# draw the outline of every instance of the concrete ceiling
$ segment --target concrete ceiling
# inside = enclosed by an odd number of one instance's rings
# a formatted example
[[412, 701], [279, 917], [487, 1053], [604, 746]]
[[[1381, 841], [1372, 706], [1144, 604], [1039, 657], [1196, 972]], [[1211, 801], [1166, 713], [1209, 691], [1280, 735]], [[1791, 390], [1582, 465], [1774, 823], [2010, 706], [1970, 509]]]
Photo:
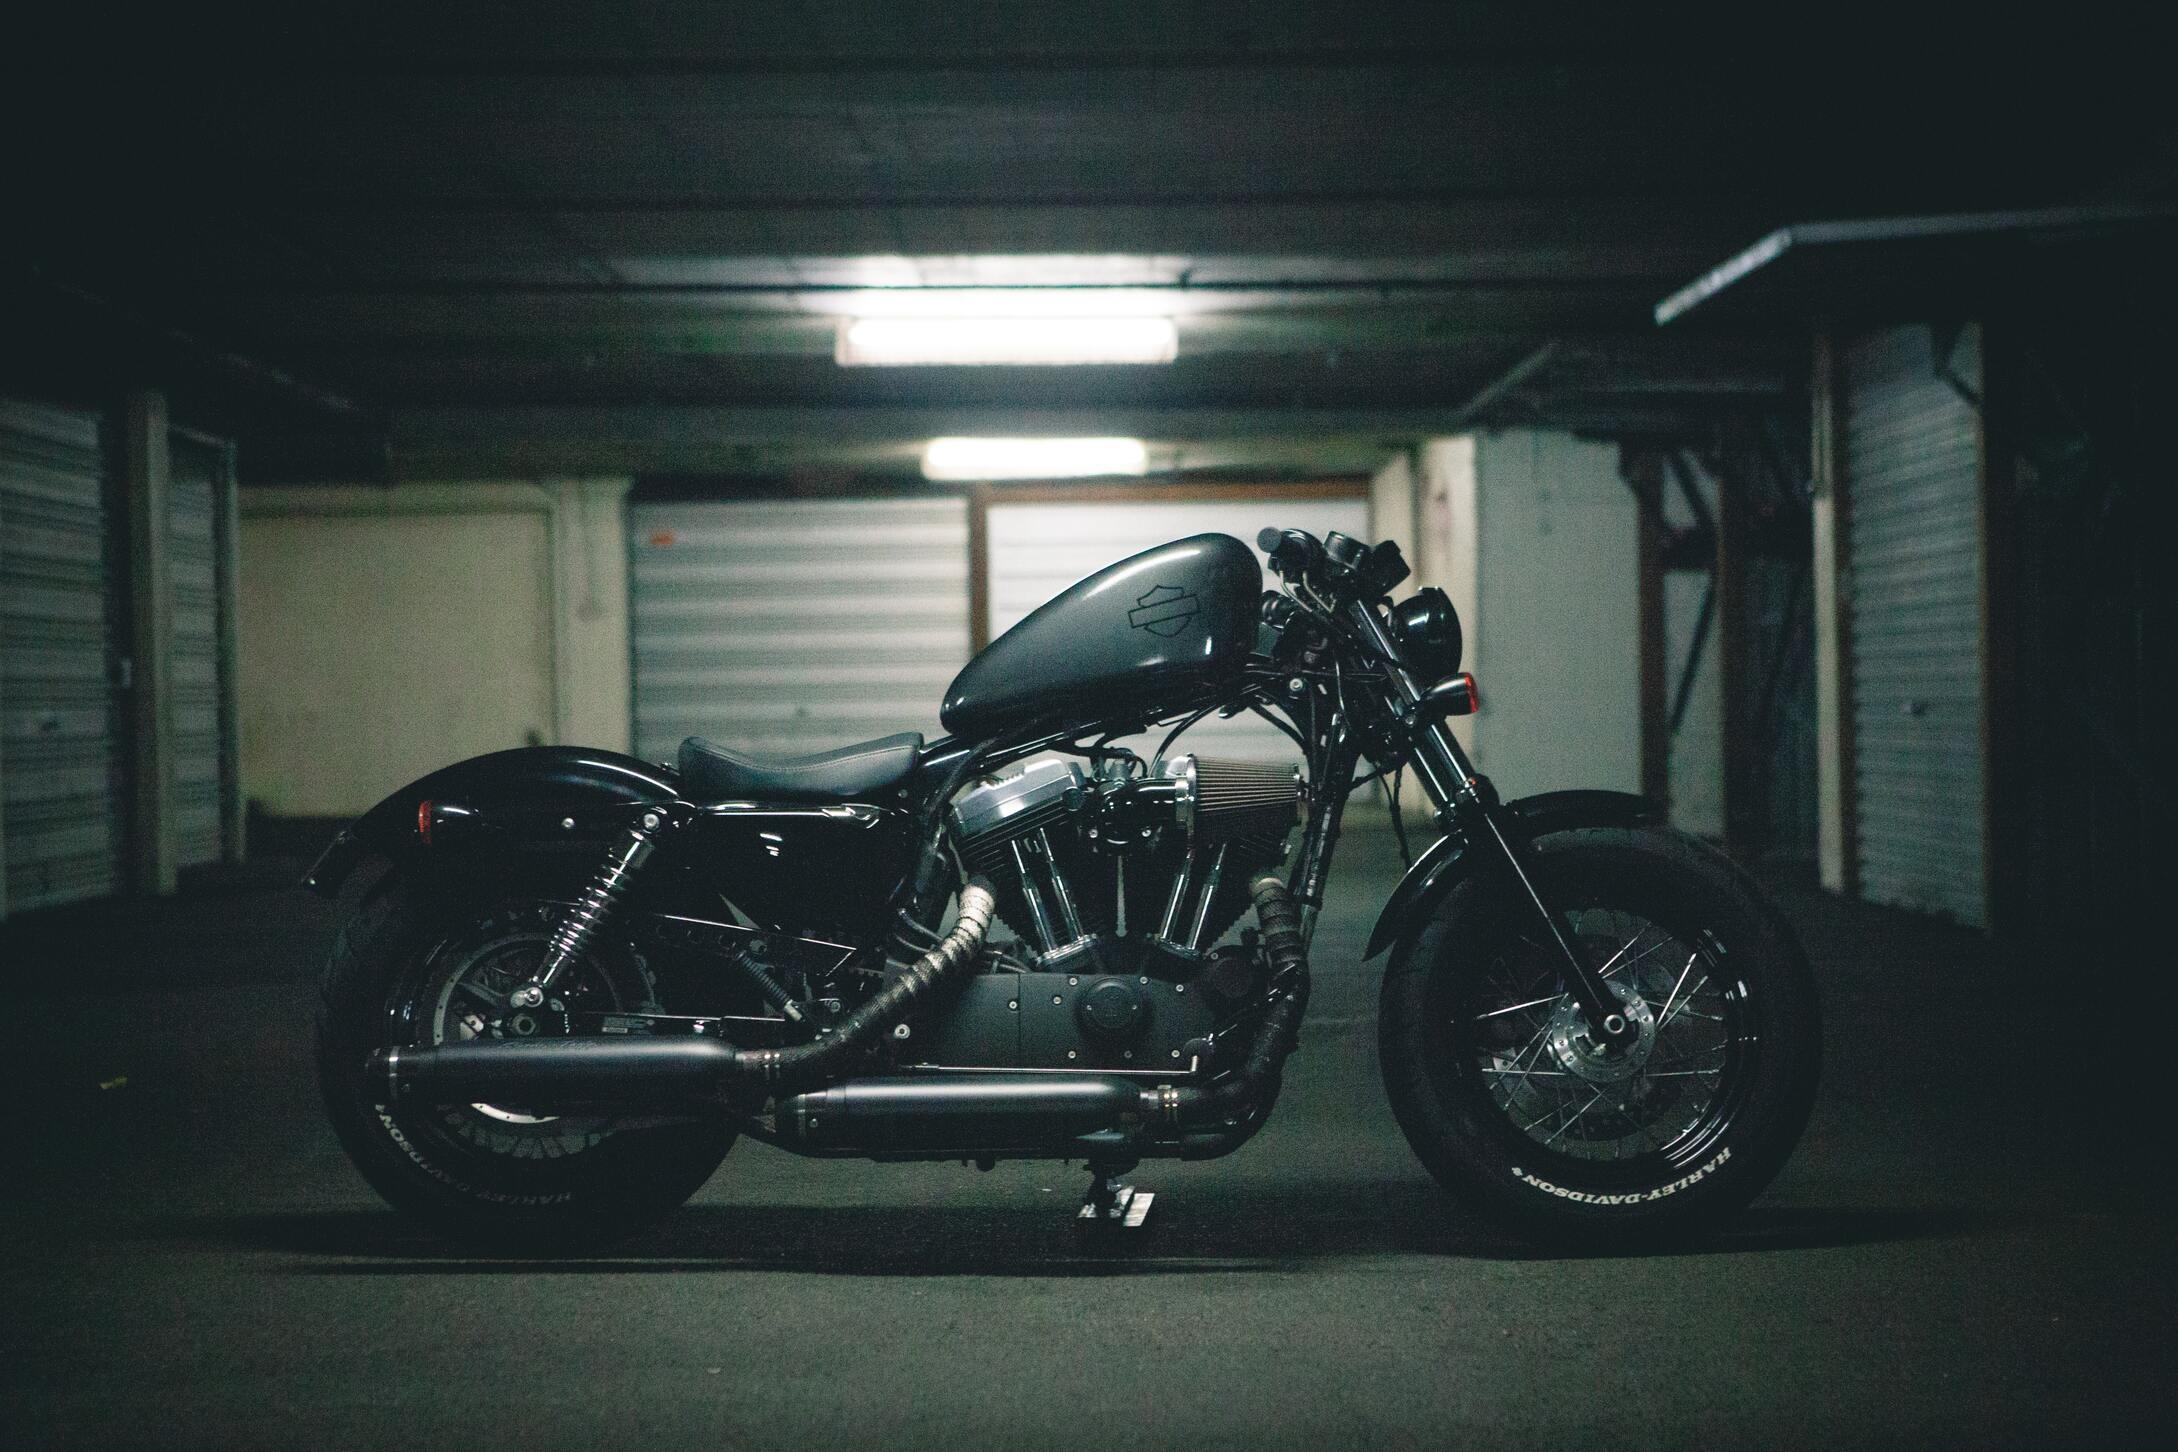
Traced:
[[[1645, 352], [1657, 301], [1775, 226], [1807, 219], [2168, 195], [2178, 143], [2150, 48], [2076, 22], [1917, 39], [1854, 33], [1814, 12], [1805, 36], [1710, 29], [1624, 5], [1359, 9], [1293, 4], [813, 3], [380, 7], [218, 25], [193, 12], [166, 31], [54, 32], [45, 50], [74, 63], [19, 76], [6, 95], [19, 223], [4, 242], [14, 311], [6, 383], [165, 381], [250, 442], [255, 477], [593, 468], [763, 474], [905, 468], [928, 433], [1059, 428], [1148, 434], [1171, 468], [1304, 474], [1366, 467], [1391, 446], [1453, 425], [1493, 381], [1555, 339], [1601, 370], [1594, 392], [1706, 408], [1757, 406], [1799, 344], [1752, 325]], [[831, 360], [835, 322], [874, 289], [1037, 289], [1071, 307], [1136, 303], [1180, 318], [1180, 361], [1163, 367], [841, 369]]]

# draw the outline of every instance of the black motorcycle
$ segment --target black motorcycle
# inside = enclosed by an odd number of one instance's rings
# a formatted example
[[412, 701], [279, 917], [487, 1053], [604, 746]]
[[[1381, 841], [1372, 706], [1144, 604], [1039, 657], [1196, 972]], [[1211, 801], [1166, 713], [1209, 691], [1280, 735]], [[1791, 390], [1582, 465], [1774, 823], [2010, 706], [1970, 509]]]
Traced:
[[[1088, 1226], [1139, 1224], [1149, 1202], [1120, 1179], [1145, 1157], [1220, 1157], [1248, 1142], [1272, 1113], [1310, 994], [1309, 942], [1350, 792], [1410, 770], [1433, 805], [1433, 835], [1383, 908], [1366, 954], [1391, 953], [1381, 995], [1381, 1061], [1392, 1110], [1421, 1161], [1476, 1212], [1531, 1238], [1617, 1243], [1715, 1226], [1773, 1178], [1807, 1121], [1818, 1064], [1817, 1010], [1810, 969], [1781, 918], [1721, 853], [1660, 825], [1639, 797], [1571, 790], [1502, 803], [1445, 724], [1478, 704], [1457, 617], [1441, 590], [1389, 601], [1408, 571], [1395, 545], [1267, 529], [1259, 542], [1284, 588], [1264, 593], [1257, 555], [1231, 536], [1199, 534], [1110, 565], [1037, 610], [969, 663], [946, 693], [941, 741], [906, 733], [811, 757], [759, 757], [689, 738], [674, 769], [603, 751], [546, 746], [484, 755], [426, 776], [380, 804], [335, 838], [306, 881], [331, 896], [367, 855], [390, 863], [345, 921], [324, 977], [316, 1047], [325, 1096], [344, 1147], [385, 1199], [444, 1232], [502, 1248], [567, 1249], [627, 1232], [684, 1202], [744, 1132], [802, 1155], [977, 1162], [1028, 1156], [1084, 1162]], [[1282, 765], [1171, 754], [1174, 737], [1212, 712], [1258, 714], [1291, 737], [1297, 760]], [[1121, 743], [1169, 724], [1154, 760]]]

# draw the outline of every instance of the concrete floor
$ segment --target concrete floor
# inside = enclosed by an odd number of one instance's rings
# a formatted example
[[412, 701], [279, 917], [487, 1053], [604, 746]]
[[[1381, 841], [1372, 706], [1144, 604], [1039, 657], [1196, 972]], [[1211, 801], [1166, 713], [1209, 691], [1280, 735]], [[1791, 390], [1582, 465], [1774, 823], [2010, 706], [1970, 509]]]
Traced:
[[1155, 1233], [1116, 1257], [1085, 1254], [1068, 1233], [1081, 1175], [1050, 1165], [880, 1167], [813, 1163], [744, 1143], [694, 1204], [661, 1229], [595, 1260], [537, 1264], [468, 1258], [417, 1235], [383, 1209], [348, 1166], [322, 1121], [307, 1066], [308, 983], [331, 931], [325, 906], [259, 882], [173, 902], [32, 915], [0, 927], [0, 965], [12, 994], [7, 1068], [14, 1166], [0, 1211], [0, 1447], [782, 1447], [1563, 1445], [1578, 1435], [1621, 1448], [1711, 1445], [2056, 1445], [2144, 1434], [2172, 1422], [2174, 1248], [2167, 1189], [2168, 1120], [2113, 1116], [2092, 1069], [2109, 1050], [2090, 1035], [2046, 1032], [2031, 995], [2022, 1034], [2016, 991], [1960, 1005], [1988, 951], [1974, 934], [1785, 890], [1824, 978], [1831, 1044], [1824, 1090], [1808, 1140], [1776, 1186], [1733, 1234], [1699, 1252], [1640, 1258], [1558, 1259], [1492, 1240], [1465, 1222], [1413, 1163], [1384, 1106], [1373, 1057], [1374, 967], [1354, 960], [1396, 865], [1382, 837], [1357, 832], [1315, 953], [1319, 993], [1277, 1120], [1242, 1154], [1212, 1165], [1146, 1167], [1138, 1179], [1158, 1192]]

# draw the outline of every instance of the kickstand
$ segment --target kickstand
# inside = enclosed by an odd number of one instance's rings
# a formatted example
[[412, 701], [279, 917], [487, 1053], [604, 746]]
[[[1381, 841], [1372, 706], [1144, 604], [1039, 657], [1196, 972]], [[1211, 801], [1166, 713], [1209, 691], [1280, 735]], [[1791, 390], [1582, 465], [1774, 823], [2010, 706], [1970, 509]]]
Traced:
[[1093, 1163], [1089, 1165], [1091, 1183], [1077, 1217], [1077, 1223], [1086, 1230], [1107, 1231], [1143, 1228], [1155, 1194], [1124, 1183], [1119, 1177], [1134, 1167], [1132, 1163]]

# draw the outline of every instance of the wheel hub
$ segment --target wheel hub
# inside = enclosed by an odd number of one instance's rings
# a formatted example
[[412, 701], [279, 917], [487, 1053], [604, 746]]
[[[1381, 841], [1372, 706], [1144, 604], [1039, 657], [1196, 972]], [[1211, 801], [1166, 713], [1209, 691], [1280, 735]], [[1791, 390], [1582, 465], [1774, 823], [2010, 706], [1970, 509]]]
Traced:
[[1653, 1011], [1631, 984], [1607, 984], [1622, 1006], [1622, 1012], [1634, 1032], [1623, 1044], [1613, 1045], [1600, 1040], [1577, 1005], [1568, 997], [1553, 1014], [1546, 1035], [1547, 1048], [1563, 1071], [1595, 1084], [1618, 1084], [1632, 1079], [1647, 1062], [1655, 1046], [1657, 1027]]

